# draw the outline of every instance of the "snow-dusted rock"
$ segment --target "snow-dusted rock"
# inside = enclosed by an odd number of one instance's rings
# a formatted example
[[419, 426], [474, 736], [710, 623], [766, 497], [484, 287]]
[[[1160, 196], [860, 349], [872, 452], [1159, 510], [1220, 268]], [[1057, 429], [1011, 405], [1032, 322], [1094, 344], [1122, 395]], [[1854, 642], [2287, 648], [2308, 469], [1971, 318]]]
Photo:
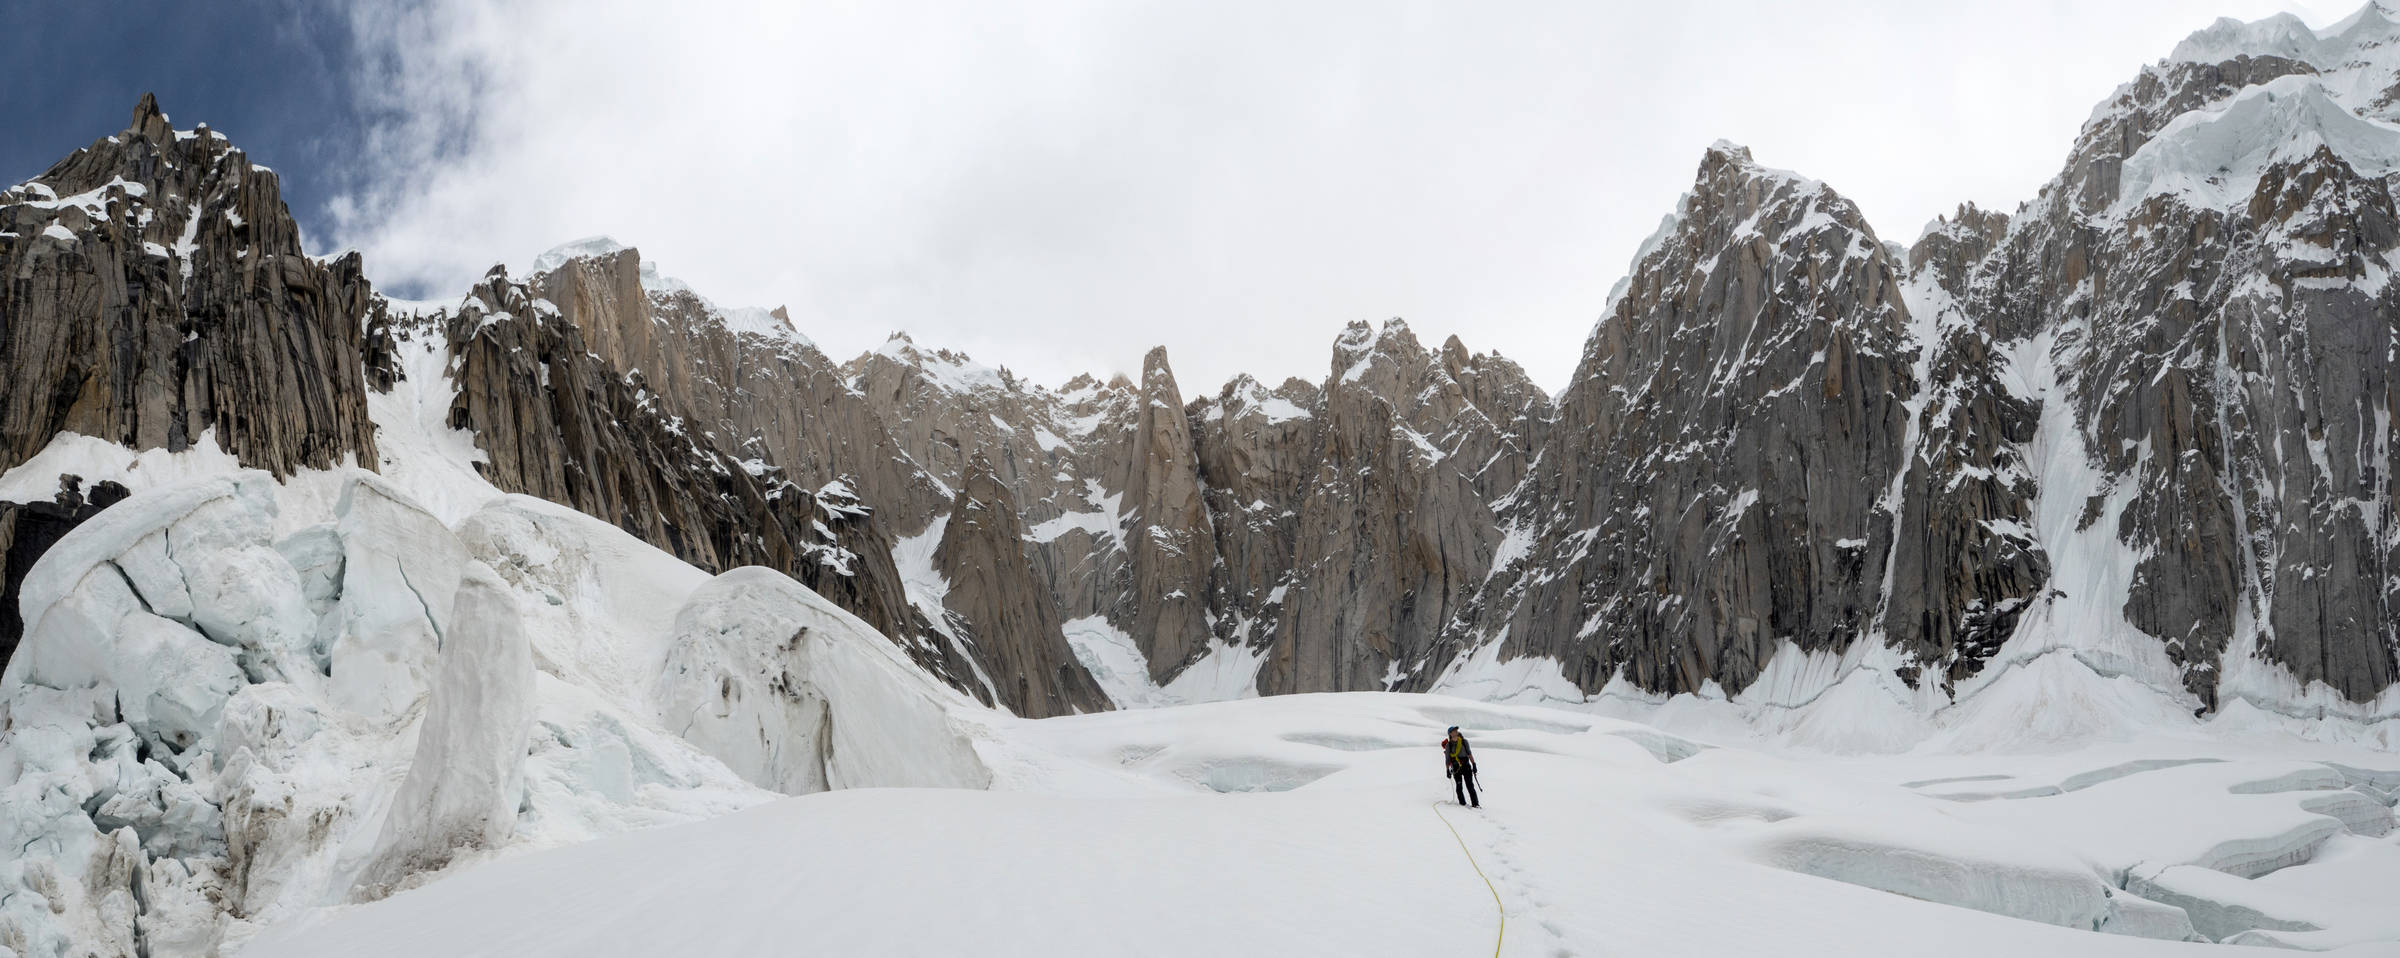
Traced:
[[[139, 449], [185, 450], [207, 430], [243, 463], [286, 476], [301, 468], [330, 468], [349, 456], [372, 462], [376, 449], [364, 402], [362, 321], [370, 291], [357, 254], [320, 259], [306, 254], [298, 227], [281, 198], [279, 178], [218, 134], [174, 130], [153, 97], [143, 96], [125, 129], [82, 148], [25, 184], [0, 188], [0, 270], [22, 284], [6, 301], [12, 335], [0, 342], [0, 365], [13, 387], [0, 396], [0, 474], [38, 454], [60, 430], [125, 442]], [[12, 241], [46, 234], [67, 238], [66, 243]]]
[[947, 584], [942, 609], [966, 624], [986, 673], [996, 676], [999, 698], [1020, 715], [1036, 718], [1106, 709], [1112, 703], [1087, 668], [1076, 657], [1063, 631], [1055, 597], [1030, 561], [1015, 499], [994, 473], [992, 463], [979, 455], [971, 459], [959, 485], [959, 495], [932, 556], [933, 568]]

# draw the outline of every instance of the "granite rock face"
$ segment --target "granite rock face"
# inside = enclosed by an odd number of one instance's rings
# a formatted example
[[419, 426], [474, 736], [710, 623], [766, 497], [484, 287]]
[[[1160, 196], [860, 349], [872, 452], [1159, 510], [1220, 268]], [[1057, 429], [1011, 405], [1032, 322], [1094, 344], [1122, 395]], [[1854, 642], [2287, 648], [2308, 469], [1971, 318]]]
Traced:
[[1063, 634], [1056, 598], [1028, 560], [1018, 508], [1008, 488], [998, 480], [988, 460], [979, 456], [969, 460], [956, 501], [934, 553], [934, 567], [949, 583], [944, 602], [954, 628], [968, 630], [988, 673], [1000, 687], [999, 698], [1024, 717], [1038, 717], [1104, 710], [1111, 704], [1090, 675], [1075, 659]]
[[[374, 296], [355, 253], [328, 260], [306, 256], [274, 176], [207, 127], [176, 131], [151, 97], [143, 97], [126, 129], [76, 152], [34, 179], [0, 192], [0, 382], [0, 475], [20, 466], [62, 433], [76, 433], [139, 449], [184, 450], [206, 442], [275, 475], [376, 459], [375, 436], [365, 408], [362, 324]], [[72, 523], [123, 490], [103, 482], [86, 498], [70, 485], [57, 502], [1, 506], [0, 541], [10, 583]], [[0, 665], [16, 642], [17, 626], [0, 624]], [[0, 623], [16, 621], [12, 587]]]
[[1156, 679], [1165, 680], [1197, 657], [1211, 640], [1209, 581], [1216, 545], [1193, 460], [1197, 454], [1181, 394], [1162, 349], [1146, 356], [1140, 383], [1121, 377], [1105, 383], [1083, 376], [1058, 390], [1045, 389], [947, 350], [924, 351], [902, 336], [848, 364], [853, 389], [875, 407], [909, 461], [922, 464], [944, 487], [963, 483], [968, 464], [981, 460], [1021, 505], [1031, 551], [1026, 570], [1053, 594], [1065, 619], [1098, 618], [1135, 639]]
[[0, 193], [0, 362], [12, 386], [0, 396], [0, 473], [34, 455], [58, 432], [74, 432], [140, 448], [185, 449], [208, 435], [224, 450], [274, 473], [374, 459], [374, 437], [362, 400], [362, 322], [372, 293], [355, 254], [325, 262], [305, 255], [275, 177], [211, 130], [176, 131], [146, 95], [127, 129], [76, 152], [33, 180]]
[[[2400, 31], [2373, 7], [2302, 49], [2236, 28], [2227, 37], [2205, 30], [2126, 86], [2087, 125], [2064, 171], [2025, 208], [1985, 263], [1969, 309], [2049, 365], [2074, 454], [2093, 474], [2045, 495], [2084, 494], [2076, 534], [2095, 529], [2131, 553], [2121, 623], [2158, 641], [2188, 690], [2213, 707], [2244, 663], [2261, 659], [2355, 701], [2369, 700], [2399, 679], [2400, 617], [2392, 575], [2390, 395], [2398, 304], [2385, 280], [2396, 244], [2391, 166], [2375, 145], [2348, 136], [2350, 124], [2392, 120], [2400, 67], [2386, 50]], [[2258, 131], [2253, 141], [2215, 139], [2238, 127]], [[2260, 697], [2268, 690], [2245, 686], [2230, 694]], [[2185, 167], [2207, 166], [2196, 186]]]
[[[2166, 513], [2135, 529], [2136, 541], [2156, 543], [2158, 562], [2137, 569], [2135, 623], [2172, 640], [2221, 623], [2191, 586], [2189, 570], [2223, 571], [2224, 557], [2206, 553], [2218, 540], [2193, 536], [2193, 528], [2236, 536], [2233, 630], [2245, 625], [2241, 599], [2248, 596], [2256, 646], [2302, 681], [2322, 680], [2352, 699], [2367, 699], [2400, 681], [2400, 621], [2400, 536], [2396, 536], [2390, 475], [2400, 464], [2391, 441], [2396, 369], [2393, 347], [2400, 339], [2400, 298], [2384, 279], [2400, 245], [2400, 222], [2388, 177], [2364, 177], [2340, 158], [2322, 149], [2304, 159], [2271, 167], [2235, 220], [2233, 233], [2256, 244], [2235, 254], [2236, 261], [2253, 257], [2264, 283], [2220, 276], [2219, 383], [2240, 384], [2214, 398], [2230, 483], [2205, 490], [2211, 515], [2181, 527]], [[2164, 424], [2170, 436], [2200, 435], [2207, 406], [2185, 419], [2180, 395], [2165, 396], [2154, 406], [2179, 418]], [[2206, 474], [2179, 475], [2195, 486]]]
[[1259, 682], [1263, 692], [1403, 687], [1437, 662], [1436, 641], [1481, 583], [1501, 534], [1477, 477], [1515, 473], [1525, 468], [1521, 443], [1495, 425], [1514, 422], [1520, 409], [1476, 407], [1458, 376], [1474, 364], [1461, 346], [1437, 355], [1424, 349], [1404, 322], [1393, 319], [1378, 329], [1354, 322], [1337, 342], [1317, 418], [1321, 424], [1302, 460], [1314, 466], [1299, 496], [1289, 585]]
[[1194, 400], [1187, 408], [1196, 449], [1196, 463], [1221, 562], [1209, 586], [1214, 609], [1229, 641], [1264, 644], [1276, 641], [1295, 577], [1300, 541], [1300, 514], [1319, 471], [1324, 393], [1318, 385], [1294, 378], [1271, 390], [1244, 375], [1227, 384], [1214, 396]]
[[[1245, 377], [1187, 404], [1163, 349], [1145, 356], [1139, 379], [1078, 377], [1052, 390], [951, 351], [922, 349], [903, 335], [848, 364], [851, 388], [873, 405], [905, 456], [946, 486], [962, 483], [967, 464], [980, 458], [1020, 505], [1032, 568], [1069, 621], [1103, 621], [1143, 653], [1153, 682], [1166, 683], [1216, 648], [1265, 649], [1260, 688], [1270, 691], [1400, 687], [1441, 661], [1443, 627], [1467, 601], [1500, 537], [1488, 503], [1515, 488], [1534, 456], [1537, 431], [1552, 418], [1548, 399], [1514, 364], [1451, 340], [1439, 353], [1422, 348], [1404, 323], [1357, 324], [1337, 343], [1325, 384], [1293, 380], [1272, 391]], [[961, 600], [954, 581], [941, 604], [955, 612]]]
[[1686, 691], [1711, 681], [1733, 690], [1747, 685], [1782, 643], [1836, 651], [1874, 628], [1893, 539], [1892, 490], [1905, 465], [1913, 400], [1922, 390], [1908, 345], [1909, 309], [1902, 295], [1902, 267], [1846, 200], [1819, 183], [1757, 166], [1744, 149], [1721, 144], [1709, 152], [1670, 229], [1650, 247], [1592, 336], [1574, 379], [1560, 398], [1556, 442], [1511, 519], [1535, 529], [1532, 555], [1487, 612], [1517, 649], [1560, 659], [1570, 679], [1593, 689], [1621, 670], [1645, 689]]
[[1121, 588], [1111, 606], [1101, 610], [1133, 637], [1148, 659], [1154, 678], [1165, 678], [1191, 662], [1210, 639], [1207, 579], [1217, 562], [1212, 518], [1205, 506], [1195, 462], [1196, 454], [1181, 394], [1162, 347], [1146, 354], [1130, 420], [1109, 452], [1121, 473], [1103, 488], [1119, 489], [1130, 508]]
[[557, 307], [561, 319], [586, 331], [595, 356], [621, 375], [639, 374], [663, 407], [720, 447], [772, 462], [811, 487], [849, 476], [861, 487], [878, 490], [878, 507], [898, 529], [916, 529], [948, 504], [951, 491], [901, 451], [888, 424], [859, 392], [849, 388], [843, 370], [796, 330], [782, 310], [722, 309], [675, 280], [644, 272], [639, 251], [602, 240], [586, 240], [543, 258], [528, 285]]
[[1970, 271], [2006, 233], [2007, 217], [1966, 206], [1929, 229], [1909, 253], [1918, 375], [1928, 386], [1918, 407], [1912, 457], [1896, 491], [1897, 510], [1881, 621], [1889, 641], [1913, 659], [1906, 679], [1924, 675], [1947, 688], [1978, 671], [2015, 631], [2019, 620], [2050, 584], [2048, 555], [2036, 538], [2033, 499], [2038, 487], [2028, 455], [2038, 424], [2040, 404], [2010, 390], [2008, 354], [1994, 345], [1990, 330], [1958, 305], [1970, 290]]
[[475, 466], [485, 479], [504, 491], [538, 496], [602, 518], [708, 572], [756, 564], [783, 571], [882, 631], [932, 674], [967, 690], [973, 670], [960, 649], [932, 638], [932, 628], [909, 602], [892, 559], [890, 533], [843, 481], [832, 480], [812, 490], [793, 483], [778, 467], [730, 452], [674, 411], [638, 369], [619, 370], [592, 348], [584, 328], [530, 286], [495, 270], [452, 310], [393, 317], [380, 310], [374, 324], [382, 335], [432, 336], [447, 344], [449, 374], [457, 390], [448, 425], [471, 433], [484, 458]]
[[2400, 263], [2400, 28], [2373, 7], [2319, 34], [2282, 22], [2212, 26], [2138, 74], [2094, 111], [2057, 176], [2013, 214], [1962, 206], [1905, 247], [1882, 240], [1840, 192], [1720, 142], [1605, 308], [1564, 391], [1545, 393], [1512, 362], [1451, 339], [1428, 349], [1403, 322], [1354, 323], [1335, 340], [1325, 378], [1271, 386], [1245, 376], [1187, 399], [1163, 349], [1143, 357], [1138, 373], [1045, 386], [902, 335], [846, 363], [826, 357], [781, 310], [723, 309], [612, 241], [580, 241], [541, 257], [528, 279], [491, 274], [454, 309], [399, 313], [370, 292], [356, 258], [306, 258], [269, 175], [210, 132], [175, 132], [146, 100], [132, 127], [0, 196], [0, 360], [23, 387], [0, 398], [0, 472], [71, 430], [147, 450], [211, 442], [275, 473], [377, 457], [364, 397], [403, 376], [393, 343], [436, 336], [458, 391], [449, 422], [473, 434], [487, 480], [596, 514], [710, 571], [757, 563], [785, 570], [873, 624], [944, 681], [1029, 716], [1105, 708], [1132, 671], [1084, 664], [1131, 649], [1161, 687], [1210, 659], [1254, 668], [1258, 692], [1448, 688], [1469, 664], [1526, 660], [1588, 694], [1618, 681], [1650, 693], [1714, 690], [1797, 702], [1834, 664], [1882, 670], [1934, 706], [2003, 665], [2058, 651], [2212, 708], [2232, 698], [2284, 710], [2369, 703], [2400, 683], [2400, 539], [2390, 482]]
[[[824, 472], [870, 462], [880, 473], [839, 472], [864, 502], [885, 510], [907, 604], [1014, 707], [1044, 714], [1093, 706], [1072, 644], [1053, 641], [1056, 622], [1101, 622], [1126, 637], [1162, 685], [1218, 648], [1251, 649], [1261, 692], [1435, 687], [1462, 656], [1497, 645], [1501, 659], [1539, 655], [1587, 692], [1620, 678], [1652, 692], [1747, 689], [1780, 653], [1884, 648], [1902, 681], [1947, 695], [2021, 640], [2045, 649], [2086, 628], [2143, 637], [2205, 707], [2238, 641], [2294, 676], [2362, 700], [2393, 684], [2376, 513], [2337, 505], [2380, 497], [2381, 374], [2369, 341], [2389, 308], [2360, 292], [2392, 233], [2389, 191], [2329, 150], [2273, 165], [2248, 202], [2209, 209], [2171, 197], [2120, 203], [2127, 161], [2164, 123], [2258, 83], [2309, 74], [2307, 63], [2256, 59], [2156, 67], [2095, 118], [2061, 178], [2016, 217], [1964, 206], [1905, 249], [1882, 241], [1838, 192], [1722, 145], [1706, 153], [1689, 194], [1610, 303], [1567, 390], [1550, 397], [1507, 360], [1449, 341], [1429, 351], [1401, 321], [1346, 330], [1322, 382], [1237, 380], [1186, 404], [1162, 351], [1146, 356], [1139, 379], [1079, 377], [1054, 390], [903, 337], [837, 368], [809, 348], [765, 338], [708, 333], [713, 307], [687, 292], [647, 291], [650, 329], [596, 347], [623, 376], [665, 369], [655, 394], [712, 439], [776, 467]], [[628, 316], [630, 259], [568, 283], [589, 260], [544, 274], [563, 314]], [[2326, 490], [2305, 493], [2289, 462], [2331, 475]], [[2211, 359], [2230, 322], [2254, 346]], [[2314, 433], [2333, 408], [2360, 410], [2322, 442]], [[2297, 393], [2252, 385], [2238, 402], [2222, 383], [2306, 382]]]

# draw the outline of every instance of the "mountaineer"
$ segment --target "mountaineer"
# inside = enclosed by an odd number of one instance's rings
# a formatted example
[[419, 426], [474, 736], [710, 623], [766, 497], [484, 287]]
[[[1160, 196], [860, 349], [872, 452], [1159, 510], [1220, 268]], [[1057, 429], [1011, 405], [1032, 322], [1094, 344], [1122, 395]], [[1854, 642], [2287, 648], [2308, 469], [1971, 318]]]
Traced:
[[1458, 804], [1480, 808], [1480, 803], [1476, 781], [1476, 766], [1470, 745], [1456, 726], [1451, 726], [1442, 744], [1445, 758], [1446, 773], [1452, 779]]

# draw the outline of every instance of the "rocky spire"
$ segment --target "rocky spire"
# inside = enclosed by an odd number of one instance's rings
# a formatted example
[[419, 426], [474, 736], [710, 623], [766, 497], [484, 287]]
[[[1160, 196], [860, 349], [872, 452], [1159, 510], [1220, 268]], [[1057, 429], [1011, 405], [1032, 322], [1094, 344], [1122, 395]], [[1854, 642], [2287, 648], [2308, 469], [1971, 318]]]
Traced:
[[1899, 288], [1898, 268], [1849, 201], [1815, 181], [1757, 165], [1746, 148], [1720, 143], [1708, 150], [1670, 231], [1648, 251], [1592, 337], [1559, 409], [1558, 441], [1545, 458], [1526, 520], [1539, 528], [1524, 572], [1503, 574], [1486, 601], [1481, 636], [1505, 636], [1512, 650], [1558, 658], [1570, 679], [1593, 689], [1620, 669], [1646, 688], [1689, 692], [1712, 680], [1731, 690], [1746, 686], [1781, 642], [1840, 650], [1873, 626], [1894, 516], [1884, 500], [1906, 454], [1910, 398], [1918, 392], [1904, 333], [1910, 318]]
[[1067, 645], [1054, 595], [1032, 566], [1024, 547], [1024, 530], [1015, 500], [986, 457], [975, 455], [969, 461], [934, 557], [934, 566], [950, 584], [943, 603], [974, 629], [976, 646], [997, 686], [1000, 702], [1019, 715], [1036, 718], [1108, 709], [1110, 702]]
[[0, 473], [36, 453], [61, 431], [99, 437], [140, 449], [182, 450], [206, 436], [245, 463], [286, 476], [297, 468], [375, 461], [374, 437], [365, 412], [361, 331], [371, 292], [355, 254], [324, 262], [306, 256], [273, 172], [256, 167], [214, 134], [178, 135], [146, 94], [126, 130], [74, 153], [34, 180], [0, 191], [0, 269], [16, 279], [0, 291], [0, 316], [9, 317], [10, 333], [0, 336], [0, 363], [13, 387], [0, 396]]
[[[286, 476], [302, 469], [377, 463], [375, 436], [366, 411], [363, 326], [372, 295], [356, 253], [324, 261], [306, 256], [273, 172], [253, 166], [222, 138], [203, 129], [179, 135], [147, 94], [124, 131], [77, 151], [31, 181], [0, 190], [0, 314], [0, 455], [0, 474], [14, 469], [68, 431], [144, 450], [180, 451], [210, 442], [248, 465]], [[0, 523], [0, 547], [13, 580], [61, 533], [83, 506], [45, 513], [46, 502], [29, 510], [0, 505], [19, 519]], [[0, 627], [0, 651], [15, 643], [14, 626]]]
[[1150, 350], [1144, 357], [1140, 387], [1135, 402], [1121, 488], [1132, 508], [1126, 546], [1130, 554], [1130, 578], [1119, 604], [1126, 630], [1144, 649], [1154, 678], [1162, 680], [1175, 674], [1204, 648], [1211, 635], [1207, 621], [1207, 583], [1217, 559], [1211, 516], [1201, 495], [1195, 449], [1183, 401], [1163, 347]]

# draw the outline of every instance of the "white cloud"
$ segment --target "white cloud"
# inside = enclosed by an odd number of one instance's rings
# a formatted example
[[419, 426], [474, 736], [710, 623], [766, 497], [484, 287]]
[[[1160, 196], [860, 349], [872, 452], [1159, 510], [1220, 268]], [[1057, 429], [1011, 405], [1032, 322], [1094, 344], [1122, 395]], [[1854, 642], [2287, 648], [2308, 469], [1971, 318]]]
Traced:
[[806, 3], [435, 0], [401, 9], [360, 0], [352, 16], [365, 56], [360, 86], [380, 120], [360, 151], [367, 191], [329, 204], [339, 243], [363, 249], [379, 282], [421, 292], [453, 294], [497, 261], [519, 268], [555, 242], [609, 233], [724, 304], [788, 305], [802, 330], [839, 357], [869, 348], [897, 328], [1054, 383], [1077, 371], [1129, 371], [1150, 345], [1167, 344], [1187, 396], [1212, 390], [1234, 371], [1323, 378], [1333, 336], [1346, 321], [1401, 315], [1431, 341], [1455, 331], [1474, 349], [1500, 348], [1553, 388], [1563, 384], [1609, 288], [1717, 137], [1748, 143], [1762, 162], [1810, 174], [1855, 198], [1885, 239], [1911, 240], [1924, 221], [1964, 200], [2011, 209], [2057, 170], [2081, 120], [2119, 83], [2219, 14], [2250, 19], [2289, 8], [2320, 24], [2343, 12], [2268, 0], [1985, 3], [1220, 3]]

